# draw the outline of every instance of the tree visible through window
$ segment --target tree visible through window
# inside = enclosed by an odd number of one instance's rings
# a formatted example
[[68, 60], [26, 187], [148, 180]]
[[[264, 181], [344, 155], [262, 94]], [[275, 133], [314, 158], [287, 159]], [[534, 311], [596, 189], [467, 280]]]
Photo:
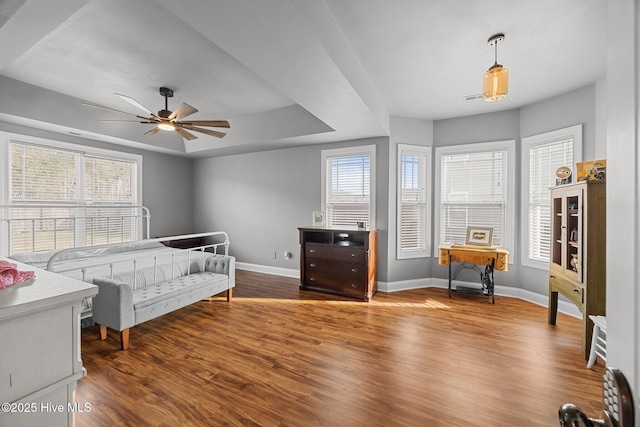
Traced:
[[139, 238], [136, 220], [131, 213], [132, 207], [138, 205], [137, 191], [138, 162], [134, 159], [98, 157], [76, 151], [21, 142], [11, 141], [9, 145], [10, 180], [9, 187], [9, 203], [12, 207], [12, 217], [25, 220], [12, 220], [10, 227], [10, 253], [68, 248], [69, 247], [127, 241]]

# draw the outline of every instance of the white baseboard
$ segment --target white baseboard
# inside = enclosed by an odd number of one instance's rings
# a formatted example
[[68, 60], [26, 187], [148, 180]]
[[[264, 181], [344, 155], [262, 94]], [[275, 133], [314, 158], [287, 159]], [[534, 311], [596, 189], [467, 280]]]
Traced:
[[241, 262], [236, 262], [236, 269], [275, 275], [286, 277], [295, 278], [299, 278], [300, 274], [299, 269], [291, 269], [261, 265]]
[[[432, 287], [448, 289], [448, 279], [434, 278], [422, 278], [402, 281], [388, 282], [377, 281], [377, 290], [380, 292], [394, 292]], [[540, 294], [520, 288], [501, 286], [495, 286], [495, 295], [516, 298], [544, 307], [548, 307], [548, 296]], [[236, 262], [236, 268], [238, 269], [293, 278], [300, 278], [300, 273], [298, 269], [290, 269], [253, 264], [240, 262]], [[575, 305], [570, 302], [558, 299], [558, 311], [573, 317], [582, 318], [582, 314]], [[453, 286], [478, 287], [478, 283], [459, 281], [455, 279], [452, 283]]]

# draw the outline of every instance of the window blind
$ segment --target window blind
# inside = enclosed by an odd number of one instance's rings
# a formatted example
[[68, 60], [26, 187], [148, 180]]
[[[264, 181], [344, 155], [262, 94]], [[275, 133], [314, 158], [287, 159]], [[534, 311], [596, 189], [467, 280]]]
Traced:
[[449, 242], [465, 243], [467, 226], [493, 227], [493, 246], [504, 246], [507, 233], [508, 222], [507, 207], [508, 184], [507, 179], [507, 164], [508, 154], [506, 150], [495, 151], [445, 154], [441, 156], [440, 240]]
[[[94, 157], [75, 151], [47, 147], [20, 142], [10, 142], [10, 204], [25, 206], [47, 206], [38, 209], [16, 207], [12, 209], [12, 220], [10, 229], [11, 253], [68, 248], [69, 247], [133, 240], [137, 238], [136, 221], [131, 208], [137, 204], [137, 163], [132, 161]], [[114, 219], [97, 219], [108, 216]]]
[[428, 210], [427, 167], [427, 148], [419, 147], [400, 146], [399, 163], [399, 211], [398, 215], [399, 227], [398, 235], [399, 243], [398, 254], [399, 258], [415, 256], [427, 256], [428, 244], [428, 227], [427, 218]]
[[369, 154], [336, 157], [330, 156], [326, 158], [325, 206], [326, 210], [326, 221], [328, 226], [355, 226], [357, 221], [364, 221], [366, 225], [370, 223], [370, 212], [371, 191], [370, 184], [371, 158]]
[[551, 221], [550, 214], [550, 187], [554, 186], [556, 177], [555, 172], [559, 167], [573, 164], [573, 138], [554, 142], [532, 145], [529, 149], [529, 165], [528, 216], [529, 229], [528, 234], [528, 257], [533, 260], [545, 262], [549, 262], [550, 250]]

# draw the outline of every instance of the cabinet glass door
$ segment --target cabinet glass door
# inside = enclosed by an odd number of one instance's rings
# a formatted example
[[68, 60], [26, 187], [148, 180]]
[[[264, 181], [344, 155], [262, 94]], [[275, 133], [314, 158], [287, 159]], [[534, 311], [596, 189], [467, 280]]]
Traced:
[[552, 236], [551, 243], [553, 246], [551, 252], [551, 262], [561, 269], [563, 265], [562, 261], [563, 247], [563, 208], [562, 210], [563, 202], [563, 197], [554, 197], [552, 200]]
[[582, 242], [582, 199], [580, 193], [575, 193], [567, 194], [566, 199], [566, 218], [565, 238], [564, 259], [564, 267], [568, 275], [574, 275], [578, 281], [581, 281], [582, 250], [580, 250]]

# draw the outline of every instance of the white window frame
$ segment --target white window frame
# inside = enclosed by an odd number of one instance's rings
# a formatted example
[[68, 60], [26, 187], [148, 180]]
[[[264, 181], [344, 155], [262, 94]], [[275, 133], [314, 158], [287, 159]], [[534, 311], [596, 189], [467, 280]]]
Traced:
[[[397, 165], [397, 222], [396, 244], [397, 248], [396, 259], [403, 259], [422, 258], [431, 256], [431, 189], [432, 185], [431, 172], [432, 163], [431, 159], [432, 147], [404, 144], [398, 144]], [[411, 155], [420, 157], [424, 157], [425, 170], [419, 170], [419, 174], [424, 174], [424, 188], [421, 189], [424, 202], [424, 210], [422, 214], [424, 235], [424, 243], [421, 249], [404, 250], [401, 246], [402, 236], [402, 209], [403, 205], [402, 200], [402, 171], [402, 159], [403, 155]]]
[[376, 210], [376, 158], [376, 145], [365, 145], [361, 146], [322, 150], [321, 153], [321, 209], [324, 214], [326, 227], [331, 225], [326, 223], [327, 219], [326, 210], [326, 198], [327, 194], [326, 187], [326, 164], [328, 158], [356, 156], [361, 155], [370, 155], [370, 189], [369, 212], [369, 229], [374, 229], [376, 226], [376, 220], [375, 216]]
[[572, 168], [572, 182], [576, 182], [576, 176], [575, 163], [582, 161], [582, 124], [569, 127], [522, 138], [522, 170], [521, 225], [522, 234], [521, 242], [522, 258], [521, 265], [548, 271], [549, 266], [549, 262], [544, 262], [530, 258], [529, 249], [529, 237], [530, 223], [529, 212], [530, 204], [529, 198], [530, 176], [530, 150], [541, 145], [545, 145], [569, 139], [573, 139], [573, 163], [565, 166]]
[[[6, 132], [0, 132], [0, 170], [4, 171], [0, 175], [0, 204], [5, 205], [10, 205], [10, 193], [9, 184], [11, 180], [10, 175], [11, 173], [9, 165], [10, 159], [10, 145], [12, 142], [29, 144], [46, 148], [63, 150], [90, 156], [99, 157], [136, 163], [136, 185], [133, 205], [138, 206], [142, 206], [143, 170], [143, 158], [141, 155], [75, 144], [61, 141], [42, 138]], [[8, 227], [5, 222], [0, 225], [0, 253], [9, 253]], [[142, 239], [143, 235], [143, 227], [138, 223], [136, 240]], [[83, 191], [79, 194], [84, 194], [83, 188], [78, 187], [78, 191]]]
[[[513, 264], [515, 244], [514, 245], [515, 224], [515, 140], [502, 140], [504, 141], [486, 142], [449, 146], [437, 147], [435, 153], [435, 195], [434, 224], [434, 239], [439, 240], [434, 242], [434, 247], [438, 245], [441, 235], [440, 222], [442, 203], [441, 205], [442, 165], [442, 157], [448, 155], [470, 153], [498, 151], [507, 151], [507, 173], [506, 182], [508, 183], [507, 194], [506, 217], [505, 243], [502, 246], [506, 248], [511, 254], [509, 263]], [[439, 253], [434, 248], [434, 257]]]

